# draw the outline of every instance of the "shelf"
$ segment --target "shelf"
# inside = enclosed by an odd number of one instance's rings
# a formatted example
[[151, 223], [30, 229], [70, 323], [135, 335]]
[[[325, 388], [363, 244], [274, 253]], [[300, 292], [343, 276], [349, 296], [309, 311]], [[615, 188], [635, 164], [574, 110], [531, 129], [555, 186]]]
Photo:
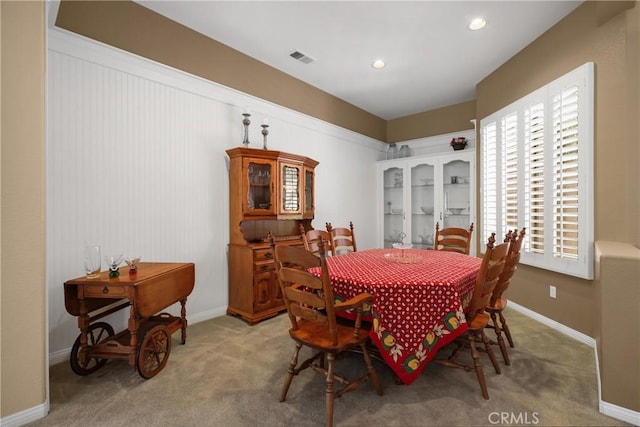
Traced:
[[428, 216], [434, 216], [434, 214], [430, 214], [418, 213], [412, 213], [412, 215]]
[[399, 190], [403, 188], [402, 186], [385, 186], [384, 188], [385, 190], [389, 190], [394, 189]]

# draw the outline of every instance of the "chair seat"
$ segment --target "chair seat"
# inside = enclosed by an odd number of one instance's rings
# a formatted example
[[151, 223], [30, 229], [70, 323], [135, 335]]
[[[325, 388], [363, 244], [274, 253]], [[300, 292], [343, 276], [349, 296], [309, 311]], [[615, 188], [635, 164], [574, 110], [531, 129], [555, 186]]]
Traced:
[[489, 314], [485, 313], [479, 313], [469, 322], [468, 323], [468, 328], [475, 331], [484, 329], [489, 323], [490, 319], [490, 318]]
[[493, 311], [495, 312], [504, 310], [507, 306], [508, 300], [504, 298], [500, 298], [491, 306], [489, 306], [485, 309], [490, 312]]
[[318, 323], [302, 319], [298, 320], [299, 330], [290, 329], [289, 332], [291, 338], [308, 346], [317, 349], [325, 351], [341, 352], [349, 347], [365, 342], [368, 338], [370, 331], [363, 326], [360, 330], [358, 337], [354, 337], [353, 321], [350, 326], [341, 322], [336, 324], [338, 342], [335, 346], [331, 344], [331, 338], [326, 324]]

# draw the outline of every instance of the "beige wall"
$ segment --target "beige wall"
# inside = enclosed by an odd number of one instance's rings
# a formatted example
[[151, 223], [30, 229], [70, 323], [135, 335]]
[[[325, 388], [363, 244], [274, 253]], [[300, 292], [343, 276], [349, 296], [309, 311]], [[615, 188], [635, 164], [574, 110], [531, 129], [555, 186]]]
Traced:
[[409, 140], [417, 138], [439, 135], [457, 131], [468, 130], [475, 128], [470, 120], [475, 119], [475, 100], [420, 113], [396, 119], [387, 122], [387, 142], [397, 142]]
[[44, 166], [45, 144], [45, 7], [43, 2], [1, 1], [1, 71], [2, 112], [1, 129], [2, 152], [0, 168], [1, 172], [1, 266], [0, 281], [2, 296], [0, 304], [2, 329], [1, 344], [1, 417], [44, 404], [46, 397], [48, 361], [46, 348], [45, 259], [45, 170]]
[[[639, 41], [638, 26], [640, 11], [637, 2], [587, 2], [478, 84], [476, 88], [476, 112], [479, 120], [588, 61], [595, 62], [596, 83], [595, 108], [595, 240], [600, 241], [623, 242], [640, 247], [640, 230], [639, 151], [640, 141], [639, 122], [638, 59]], [[632, 323], [621, 329], [619, 324], [607, 324], [601, 309], [601, 295], [597, 288], [597, 283], [522, 265], [508, 295], [509, 299], [598, 340], [601, 345], [600, 335], [605, 333], [622, 334], [633, 339], [638, 336], [640, 325]], [[608, 377], [603, 374], [603, 388], [609, 391], [606, 401], [624, 406], [631, 399], [623, 390], [636, 390], [633, 406], [625, 406], [640, 411], [640, 378], [626, 377], [629, 382], [623, 388], [606, 382]], [[620, 295], [634, 299], [640, 292], [640, 279], [637, 274], [627, 274], [625, 283], [616, 285]], [[622, 369], [616, 362], [601, 361], [601, 372], [605, 373]], [[550, 284], [557, 286], [557, 299], [548, 298]], [[604, 289], [613, 288], [614, 284], [601, 281], [600, 286]], [[631, 357], [635, 361], [640, 360], [637, 350]]]

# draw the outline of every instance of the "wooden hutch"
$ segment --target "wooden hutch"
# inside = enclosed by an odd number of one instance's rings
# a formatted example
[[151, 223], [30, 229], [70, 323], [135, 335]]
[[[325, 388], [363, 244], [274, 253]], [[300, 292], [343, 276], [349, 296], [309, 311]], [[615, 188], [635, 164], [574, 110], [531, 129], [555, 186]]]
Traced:
[[300, 225], [310, 230], [314, 212], [314, 170], [319, 162], [306, 157], [279, 151], [238, 147], [226, 151], [230, 159], [229, 174], [230, 231], [229, 254], [229, 301], [227, 314], [240, 316], [251, 325], [286, 310], [276, 275], [272, 239], [276, 245], [303, 245], [300, 234]]

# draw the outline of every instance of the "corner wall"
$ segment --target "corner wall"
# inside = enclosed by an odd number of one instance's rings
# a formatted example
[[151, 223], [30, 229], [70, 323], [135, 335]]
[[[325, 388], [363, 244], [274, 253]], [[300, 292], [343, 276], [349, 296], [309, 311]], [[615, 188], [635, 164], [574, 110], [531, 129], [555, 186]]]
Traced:
[[2, 111], [1, 134], [2, 143], [1, 174], [1, 263], [0, 276], [2, 295], [0, 304], [2, 331], [0, 352], [1, 374], [1, 417], [41, 405], [46, 401], [47, 374], [48, 370], [46, 342], [45, 241], [45, 168], [45, 2], [1, 1], [0, 5], [1, 15], [1, 75]]

